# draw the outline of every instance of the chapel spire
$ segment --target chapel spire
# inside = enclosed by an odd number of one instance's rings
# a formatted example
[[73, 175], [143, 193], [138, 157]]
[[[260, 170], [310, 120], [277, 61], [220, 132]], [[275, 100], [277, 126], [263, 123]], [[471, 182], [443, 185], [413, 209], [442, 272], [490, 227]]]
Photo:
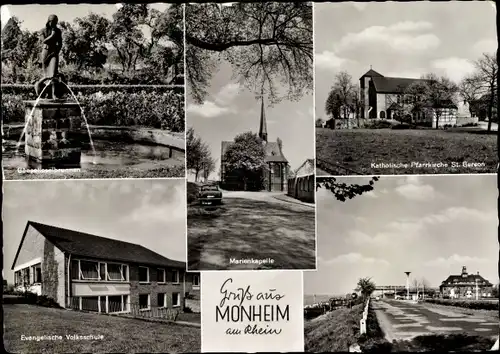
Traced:
[[265, 115], [264, 102], [264, 97], [262, 94], [261, 99], [261, 110], [260, 121], [259, 136], [263, 141], [267, 142], [267, 124]]

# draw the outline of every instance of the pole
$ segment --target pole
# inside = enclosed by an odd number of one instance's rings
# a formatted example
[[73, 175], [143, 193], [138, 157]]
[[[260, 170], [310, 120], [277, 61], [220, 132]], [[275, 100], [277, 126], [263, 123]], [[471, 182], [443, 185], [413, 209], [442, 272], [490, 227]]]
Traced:
[[424, 301], [425, 299], [425, 286], [424, 282], [422, 282], [423, 290], [422, 300]]
[[407, 280], [406, 284], [407, 290], [407, 300], [411, 299], [410, 298], [410, 290], [409, 277], [411, 273], [411, 272], [406, 271], [408, 272], [405, 272], [405, 273], [407, 276]]

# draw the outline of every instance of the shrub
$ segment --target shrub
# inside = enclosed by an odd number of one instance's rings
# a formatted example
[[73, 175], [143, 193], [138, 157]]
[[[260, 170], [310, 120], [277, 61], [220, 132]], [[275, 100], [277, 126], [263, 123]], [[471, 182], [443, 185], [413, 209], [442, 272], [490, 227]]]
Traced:
[[383, 129], [390, 128], [392, 127], [392, 123], [390, 121], [384, 120], [375, 120], [366, 125], [366, 128], [373, 129]]
[[430, 299], [425, 302], [436, 304], [448, 306], [452, 306], [476, 310], [499, 310], [499, 305], [498, 301], [490, 301], [488, 300], [484, 301], [478, 300], [479, 301], [473, 300], [448, 300], [434, 299]]
[[[184, 132], [184, 95], [177, 93], [173, 90], [163, 92], [145, 91], [132, 93], [116, 92], [84, 94], [78, 91], [77, 96], [78, 100], [83, 107], [84, 112], [89, 124], [96, 125], [127, 126], [141, 126], [169, 130], [173, 132]], [[22, 95], [2, 94], [2, 117], [3, 123], [18, 122], [23, 122], [25, 113], [24, 103]]]
[[184, 313], [193, 313], [193, 311], [190, 307], [186, 306], [184, 309]]

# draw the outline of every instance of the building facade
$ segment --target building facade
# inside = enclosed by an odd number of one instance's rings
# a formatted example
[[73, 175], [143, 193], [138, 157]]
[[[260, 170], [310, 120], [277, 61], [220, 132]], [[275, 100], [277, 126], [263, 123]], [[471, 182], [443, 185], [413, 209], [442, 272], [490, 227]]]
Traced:
[[[263, 98], [261, 104], [261, 109], [259, 135], [265, 150], [265, 160], [266, 168], [263, 170], [261, 178], [263, 182], [263, 187], [265, 191], [282, 192], [286, 192], [288, 183], [289, 165], [287, 160], [283, 153], [280, 141], [272, 142], [268, 141], [267, 124]], [[234, 143], [230, 141], [222, 141], [221, 146], [221, 165], [220, 172], [221, 184], [224, 188], [241, 190], [247, 187], [243, 185], [242, 178], [236, 175], [232, 175], [227, 169], [224, 156], [229, 147]]]
[[288, 190], [287, 194], [292, 197], [302, 201], [310, 203], [314, 203], [315, 199], [315, 180], [314, 176], [315, 168], [314, 159], [307, 159], [295, 172], [295, 176], [288, 179]]
[[[405, 121], [411, 121], [418, 124], [425, 124], [435, 127], [438, 119], [438, 126], [452, 126], [457, 124], [457, 112], [458, 108], [452, 101], [443, 101], [440, 105], [430, 106], [427, 109], [418, 111], [413, 108], [411, 97], [404, 92], [413, 84], [427, 81], [422, 79], [387, 77], [371, 69], [360, 78], [360, 98], [362, 103], [361, 118], [382, 119]], [[408, 113], [402, 114], [403, 111]]]
[[483, 278], [477, 271], [477, 274], [468, 274], [466, 266], [463, 266], [462, 271], [460, 275], [451, 275], [445, 280], [441, 284], [440, 288], [441, 296], [454, 299], [460, 299], [475, 298], [476, 296], [479, 298], [487, 298], [492, 296], [493, 284]]
[[44, 295], [56, 301], [61, 307], [106, 313], [124, 313], [136, 311], [151, 311], [160, 309], [185, 310], [185, 297], [200, 291], [199, 273], [186, 273], [186, 263], [169, 259], [140, 245], [110, 239], [29, 221], [26, 227], [12, 267], [15, 275], [15, 289]]

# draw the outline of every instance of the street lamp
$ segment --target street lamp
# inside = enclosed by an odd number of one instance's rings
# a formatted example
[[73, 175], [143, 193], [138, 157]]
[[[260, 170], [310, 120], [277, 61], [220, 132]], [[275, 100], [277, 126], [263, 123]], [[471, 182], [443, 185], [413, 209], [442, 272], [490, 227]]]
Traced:
[[406, 271], [408, 272], [403, 272], [406, 274], [407, 278], [406, 284], [407, 290], [407, 298], [409, 301], [410, 297], [410, 288], [409, 277], [411, 273], [411, 272]]

